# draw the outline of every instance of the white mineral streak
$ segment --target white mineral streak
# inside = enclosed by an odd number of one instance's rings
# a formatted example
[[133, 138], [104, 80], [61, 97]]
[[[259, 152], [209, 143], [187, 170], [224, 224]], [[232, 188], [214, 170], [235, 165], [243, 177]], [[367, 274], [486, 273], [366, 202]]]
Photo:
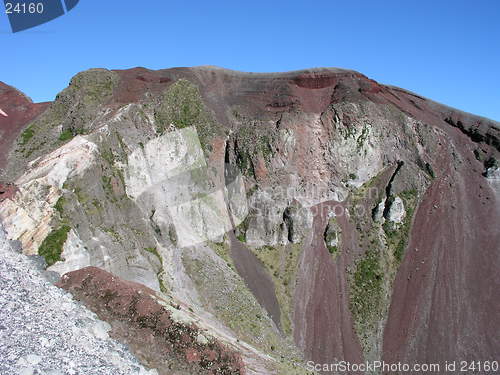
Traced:
[[141, 148], [137, 149], [128, 156], [128, 168], [126, 176], [126, 184], [127, 194], [133, 198], [137, 198], [145, 191], [156, 185], [161, 185], [163, 181], [194, 169], [202, 168], [206, 168], [206, 164], [203, 153], [195, 127], [190, 127], [167, 133], [157, 138], [152, 139]]
[[231, 219], [227, 210], [226, 196], [228, 196], [231, 207], [235, 209], [233, 216], [235, 226], [243, 220], [247, 213], [246, 197], [242, 178], [238, 177], [224, 189], [214, 190], [207, 173], [207, 166], [197, 133], [196, 128], [190, 127], [167, 133], [150, 141], [141, 148], [137, 149], [129, 155], [125, 176], [127, 194], [138, 202], [145, 193], [149, 196], [148, 203], [153, 206], [155, 211], [154, 220], [158, 223], [167, 223], [172, 222], [175, 227], [178, 246], [183, 247], [190, 246], [220, 237], [232, 228]]
[[27, 254], [36, 254], [38, 248], [48, 234], [52, 229], [49, 224], [55, 212], [54, 206], [62, 194], [62, 188], [65, 181], [81, 174], [95, 163], [98, 147], [83, 136], [78, 136], [46, 156], [36, 159], [30, 163], [29, 170], [16, 181], [19, 191], [12, 200], [6, 200], [0, 204], [0, 218], [10, 239], [21, 240], [23, 247], [23, 251]]

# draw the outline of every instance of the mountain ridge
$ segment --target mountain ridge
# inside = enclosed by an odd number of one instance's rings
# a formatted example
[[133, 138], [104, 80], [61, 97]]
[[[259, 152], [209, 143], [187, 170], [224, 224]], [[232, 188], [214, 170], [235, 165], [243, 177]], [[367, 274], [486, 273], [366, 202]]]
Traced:
[[493, 285], [500, 284], [497, 272], [500, 212], [499, 123], [453, 109], [399, 88], [382, 85], [355, 71], [316, 69], [274, 75], [241, 73], [209, 67], [151, 70], [140, 68], [121, 70], [92, 69], [78, 74], [45, 110], [18, 128], [24, 131], [2, 150], [7, 161], [2, 179], [14, 186], [0, 205], [0, 216], [10, 239], [21, 241], [25, 254], [50, 254], [49, 270], [63, 274], [94, 266], [127, 281], [137, 282], [184, 303], [209, 326], [259, 353], [246, 368], [250, 373], [277, 374], [306, 373], [305, 360], [326, 364], [340, 358], [355, 363], [380, 360], [422, 363], [474, 356], [494, 359], [500, 345], [489, 327], [500, 327]]

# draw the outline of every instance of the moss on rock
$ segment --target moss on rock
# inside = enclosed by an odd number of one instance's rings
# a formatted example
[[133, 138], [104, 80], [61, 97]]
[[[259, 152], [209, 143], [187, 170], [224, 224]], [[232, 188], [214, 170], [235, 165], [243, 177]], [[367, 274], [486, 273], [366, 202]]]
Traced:
[[196, 127], [202, 148], [206, 151], [211, 149], [210, 141], [214, 136], [222, 134], [221, 128], [217, 126], [211, 114], [205, 105], [197, 86], [185, 79], [179, 79], [168, 88], [160, 98], [160, 102], [155, 111], [156, 130], [158, 134], [162, 134], [172, 125], [179, 129], [192, 126]]
[[405, 217], [402, 223], [397, 226], [388, 220], [384, 221], [383, 227], [387, 241], [387, 245], [392, 252], [397, 266], [403, 260], [404, 252], [408, 242], [414, 212], [417, 202], [417, 194], [416, 190], [407, 190], [398, 194], [403, 201], [406, 209]]
[[68, 225], [64, 225], [53, 231], [45, 238], [38, 250], [39, 255], [43, 256], [48, 266], [50, 266], [57, 262], [61, 260], [61, 256], [64, 244], [66, 242], [68, 233], [71, 229]]

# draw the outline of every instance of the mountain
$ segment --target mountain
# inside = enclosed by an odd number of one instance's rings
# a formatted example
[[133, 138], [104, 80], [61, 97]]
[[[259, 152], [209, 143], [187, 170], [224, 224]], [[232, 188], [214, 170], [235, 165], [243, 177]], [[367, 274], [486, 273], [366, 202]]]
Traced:
[[42, 254], [49, 270], [65, 276], [58, 283], [112, 326], [113, 337], [126, 343], [145, 366], [164, 374], [311, 374], [311, 364], [329, 364], [339, 359], [355, 363], [380, 360], [390, 363], [443, 363], [453, 360], [493, 360], [500, 355], [500, 301], [496, 296], [500, 281], [500, 170], [500, 123], [458, 111], [402, 89], [378, 83], [355, 71], [325, 68], [283, 73], [242, 73], [214, 67], [114, 70], [94, 69], [77, 74], [51, 104], [36, 105], [10, 93], [0, 104], [5, 112], [19, 111], [19, 118], [0, 117], [1, 129], [11, 137], [2, 137], [3, 187], [0, 217], [9, 239], [21, 241], [24, 254]]

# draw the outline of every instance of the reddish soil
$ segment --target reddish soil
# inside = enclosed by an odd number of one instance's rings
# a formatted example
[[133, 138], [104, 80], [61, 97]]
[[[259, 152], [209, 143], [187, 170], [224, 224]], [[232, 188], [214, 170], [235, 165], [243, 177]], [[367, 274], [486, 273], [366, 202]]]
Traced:
[[118, 87], [115, 89], [113, 98], [114, 102], [121, 104], [127, 104], [133, 102], [137, 102], [143, 99], [146, 92], [151, 92], [156, 94], [162, 91], [161, 89], [172, 80], [168, 78], [163, 78], [153, 71], [143, 68], [135, 68], [127, 70], [116, 70], [114, 71], [120, 75], [120, 81]]
[[[57, 286], [69, 291], [76, 299], [81, 301], [101, 319], [110, 323], [112, 327], [109, 335], [128, 345], [133, 353], [148, 366], [157, 369], [160, 375], [175, 374], [205, 374], [209, 375], [222, 374], [244, 374], [245, 370], [240, 355], [230, 350], [222, 344], [214, 340], [202, 345], [197, 340], [197, 335], [202, 332], [194, 325], [186, 325], [172, 320], [170, 313], [154, 299], [155, 292], [141, 284], [127, 281], [96, 267], [87, 267], [64, 275]], [[178, 309], [185, 308], [177, 305]]]
[[362, 362], [362, 351], [357, 337], [354, 331], [349, 305], [349, 290], [346, 267], [352, 263], [352, 253], [348, 250], [357, 248], [356, 231], [345, 215], [337, 216], [343, 235], [343, 249], [334, 262], [325, 245], [323, 235], [328, 220], [327, 214], [330, 207], [338, 213], [344, 209], [342, 204], [335, 202], [326, 202], [312, 208], [314, 214], [313, 235], [307, 242], [301, 257], [298, 271], [295, 296], [294, 335], [295, 341], [304, 352], [307, 358], [319, 364], [326, 364], [333, 363], [335, 359], [358, 363]]
[[453, 142], [464, 161], [458, 170], [452, 168], [452, 152], [444, 152], [436, 157], [436, 161], [440, 166], [441, 173], [427, 192], [416, 214], [409, 245], [396, 279], [388, 321], [384, 337], [384, 358], [387, 362], [426, 363], [441, 363], [445, 360], [486, 361], [500, 358], [500, 337], [497, 333], [500, 326], [500, 300], [498, 292], [500, 288], [500, 209], [500, 204], [486, 180], [481, 176], [482, 164], [473, 158], [470, 139], [458, 130], [444, 126], [449, 138], [442, 142]]
[[229, 232], [229, 236], [231, 244], [231, 256], [238, 272], [245, 282], [248, 287], [262, 307], [264, 307], [267, 312], [278, 328], [281, 329], [280, 322], [280, 307], [276, 297], [274, 284], [270, 276], [258, 258], [241, 242], [237, 240], [233, 232]]
[[0, 81], [0, 108], [7, 116], [0, 114], [0, 169], [5, 167], [5, 165], [8, 153], [14, 141], [24, 127], [46, 109], [50, 103], [34, 103], [27, 97], [17, 90], [12, 87], [7, 85]]
[[9, 199], [13, 198], [18, 190], [17, 188], [14, 184], [10, 183], [4, 184], [0, 183], [0, 202], [4, 201], [5, 199]]

